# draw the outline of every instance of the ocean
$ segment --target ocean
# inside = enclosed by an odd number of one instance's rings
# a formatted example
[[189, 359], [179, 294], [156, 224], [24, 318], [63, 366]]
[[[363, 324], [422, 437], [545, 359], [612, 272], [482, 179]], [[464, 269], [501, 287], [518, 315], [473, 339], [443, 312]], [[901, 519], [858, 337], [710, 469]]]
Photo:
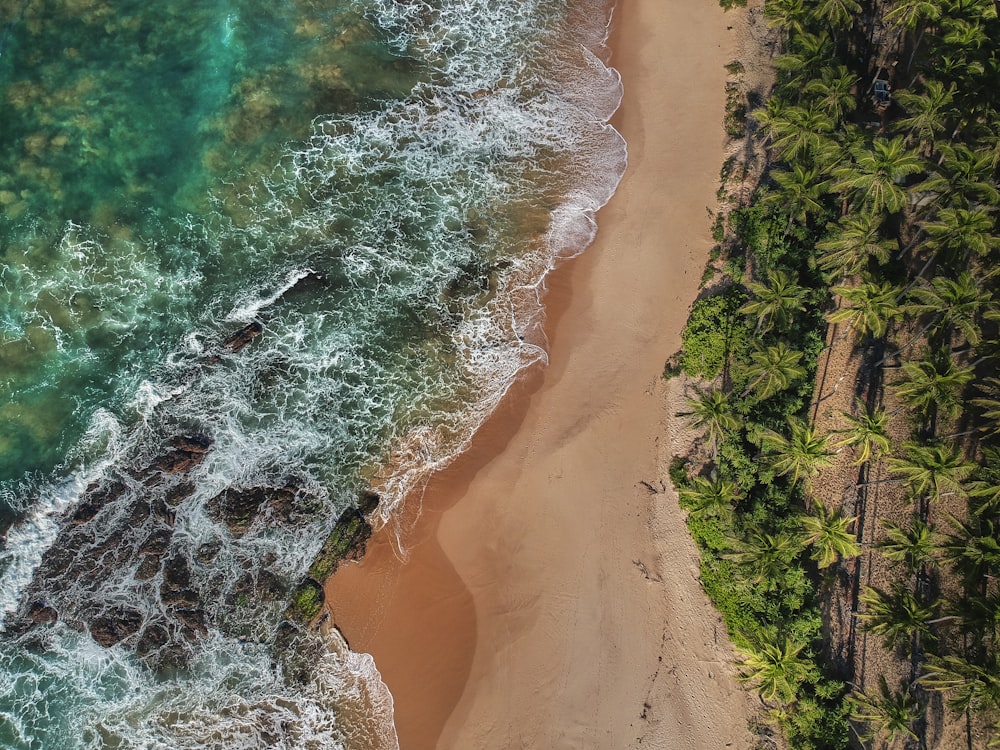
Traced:
[[460, 453], [521, 372], [546, 360], [543, 328], [545, 276], [560, 260], [583, 251], [595, 233], [594, 213], [611, 197], [626, 166], [625, 143], [607, 122], [621, 101], [621, 80], [602, 58], [611, 9], [606, 0], [117, 0], [0, 0], [0, 651], [0, 748], [62, 750], [81, 748], [396, 748], [391, 699], [370, 656], [351, 652], [334, 630], [318, 627], [326, 553], [342, 524], [364, 511], [375, 527], [391, 522], [409, 495]]

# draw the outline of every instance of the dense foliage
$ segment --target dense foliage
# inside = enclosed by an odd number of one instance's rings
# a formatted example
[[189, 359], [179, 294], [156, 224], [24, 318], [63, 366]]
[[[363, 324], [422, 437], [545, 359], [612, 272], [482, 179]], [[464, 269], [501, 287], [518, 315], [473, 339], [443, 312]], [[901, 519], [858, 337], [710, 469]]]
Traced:
[[[724, 267], [691, 310], [679, 368], [704, 384], [686, 413], [708, 450], [677, 461], [671, 473], [702, 554], [702, 579], [743, 656], [742, 668], [792, 748], [840, 748], [871, 740], [927, 743], [928, 707], [941, 699], [963, 724], [969, 749], [1000, 743], [1000, 379], [994, 377], [1000, 350], [997, 285], [1000, 134], [999, 8], [990, 0], [897, 0], [884, 3], [849, 0], [766, 0], [764, 14], [782, 34], [776, 85], [761, 106], [750, 112], [750, 137], [765, 139], [770, 162], [750, 204], [732, 208], [727, 219]], [[832, 658], [824, 605], [837, 578], [854, 580], [851, 639], [872, 633], [891, 655], [881, 673], [860, 684], [856, 665]], [[838, 338], [853, 347], [848, 371], [835, 373], [851, 397], [836, 432], [818, 422], [817, 363]], [[881, 517], [864, 502], [877, 481], [892, 487], [911, 517], [903, 523]], [[882, 589], [860, 580], [861, 563], [874, 554], [892, 574]], [[850, 491], [833, 501], [815, 488], [842, 484], [846, 474]], [[879, 519], [864, 536], [857, 516]], [[833, 461], [837, 451], [849, 451], [852, 462]]]

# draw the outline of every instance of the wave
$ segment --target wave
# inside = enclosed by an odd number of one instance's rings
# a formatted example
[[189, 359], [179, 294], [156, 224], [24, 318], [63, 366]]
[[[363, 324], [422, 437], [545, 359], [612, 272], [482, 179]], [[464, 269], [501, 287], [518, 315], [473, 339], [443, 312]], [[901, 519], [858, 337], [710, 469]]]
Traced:
[[[176, 347], [139, 381], [99, 460], [82, 450], [74, 477], [42, 492], [28, 519], [8, 531], [0, 575], [5, 633], [0, 650], [0, 706], [10, 747], [395, 747], [390, 699], [369, 656], [350, 653], [333, 635], [291, 626], [284, 614], [338, 518], [371, 488], [381, 497], [377, 521], [391, 524], [406, 497], [462, 451], [525, 368], [546, 360], [543, 303], [547, 272], [593, 240], [596, 211], [612, 197], [626, 165], [625, 142], [607, 122], [621, 100], [621, 81], [598, 56], [607, 32], [607, 8], [595, 1], [515, 0], [358, 1], [357, 6], [391, 49], [426, 72], [407, 97], [382, 101], [366, 112], [316, 118], [308, 141], [290, 146], [270, 176], [251, 185], [235, 181], [212, 195], [211, 252], [197, 272], [257, 279], [237, 294], [213, 296], [202, 312], [185, 311], [189, 327]], [[255, 326], [244, 344], [222, 345], [236, 323]]]

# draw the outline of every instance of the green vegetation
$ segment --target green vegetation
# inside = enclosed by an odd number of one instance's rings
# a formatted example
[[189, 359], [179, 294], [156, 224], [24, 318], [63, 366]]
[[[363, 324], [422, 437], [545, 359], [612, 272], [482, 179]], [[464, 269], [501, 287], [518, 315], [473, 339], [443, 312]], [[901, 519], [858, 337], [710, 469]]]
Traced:
[[[741, 675], [756, 688], [791, 748], [839, 748], [878, 741], [927, 747], [930, 725], [939, 734], [944, 723], [971, 748], [1000, 745], [1000, 381], [995, 376], [1000, 347], [997, 263], [1000, 259], [1000, 57], [991, 41], [1000, 38], [998, 6], [989, 0], [891, 0], [885, 2], [766, 0], [764, 15], [781, 34], [776, 83], [768, 98], [747, 114], [748, 136], [765, 143], [770, 160], [749, 204], [733, 207], [713, 232], [722, 249], [711, 286], [692, 307], [676, 368], [702, 385], [683, 415], [704, 438], [691, 456], [675, 460], [670, 473], [701, 551], [702, 584], [723, 616], [742, 658]], [[728, 87], [726, 129], [732, 133], [741, 121], [740, 100]], [[866, 650], [887, 649], [866, 674], [856, 643], [867, 633]], [[847, 626], [825, 619], [838, 602], [849, 609]], [[941, 694], [946, 716], [928, 710]], [[742, 170], [727, 162], [723, 179]]]

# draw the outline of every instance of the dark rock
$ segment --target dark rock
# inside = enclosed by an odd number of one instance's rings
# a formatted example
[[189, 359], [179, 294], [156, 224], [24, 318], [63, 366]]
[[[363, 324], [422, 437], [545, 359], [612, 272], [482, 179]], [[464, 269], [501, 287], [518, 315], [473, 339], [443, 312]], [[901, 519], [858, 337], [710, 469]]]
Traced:
[[321, 611], [325, 600], [325, 596], [322, 586], [317, 582], [311, 579], [305, 579], [293, 592], [290, 603], [285, 612], [285, 616], [292, 620], [306, 625], [315, 618]]
[[196, 607], [191, 606], [183, 607], [171, 608], [170, 612], [184, 627], [184, 635], [190, 639], [200, 635], [205, 635], [207, 631], [206, 617], [204, 611]]
[[234, 353], [238, 353], [247, 346], [263, 332], [263, 327], [261, 323], [254, 321], [244, 327], [227, 338], [223, 342], [223, 347]]
[[92, 638], [100, 645], [108, 648], [137, 633], [143, 625], [143, 617], [142, 613], [134, 609], [126, 607], [118, 607], [92, 620], [89, 627]]
[[190, 482], [181, 482], [165, 491], [163, 498], [165, 503], [172, 506], [176, 506], [189, 497], [195, 492], [196, 486]]
[[200, 545], [195, 554], [195, 560], [202, 564], [209, 564], [214, 561], [222, 547], [221, 541], [215, 540]]
[[93, 519], [107, 504], [119, 498], [125, 491], [125, 486], [118, 482], [111, 482], [106, 484], [93, 483], [88, 487], [83, 499], [78, 505], [71, 519], [73, 523], [78, 525], [86, 523]]
[[212, 444], [212, 440], [208, 436], [201, 434], [195, 434], [186, 436], [177, 436], [171, 439], [171, 445], [174, 449], [185, 453], [194, 454], [202, 454], [207, 453]]
[[155, 651], [157, 651], [167, 644], [170, 638], [168, 631], [162, 624], [156, 623], [144, 628], [136, 644], [136, 651], [141, 656], [146, 656]]
[[27, 613], [27, 619], [34, 625], [42, 625], [54, 623], [58, 620], [58, 612], [53, 608], [47, 605], [43, 601], [39, 601], [32, 604]]
[[151, 579], [159, 572], [161, 566], [160, 557], [150, 555], [144, 558], [134, 573], [134, 577], [138, 580], [144, 581]]
[[358, 509], [364, 516], [368, 516], [376, 510], [381, 500], [380, 495], [375, 491], [370, 489], [362, 490], [359, 496]]
[[244, 490], [238, 490], [230, 488], [208, 501], [207, 508], [211, 515], [227, 526], [233, 535], [239, 537], [246, 533], [268, 498], [268, 489], [258, 487]]
[[154, 531], [140, 544], [139, 550], [140, 554], [145, 555], [162, 556], [168, 549], [172, 535], [170, 530], [161, 528]]
[[360, 558], [365, 552], [366, 544], [372, 533], [372, 527], [357, 508], [349, 508], [342, 513], [309, 571], [309, 576], [316, 581], [325, 581], [337, 568], [342, 561]]

